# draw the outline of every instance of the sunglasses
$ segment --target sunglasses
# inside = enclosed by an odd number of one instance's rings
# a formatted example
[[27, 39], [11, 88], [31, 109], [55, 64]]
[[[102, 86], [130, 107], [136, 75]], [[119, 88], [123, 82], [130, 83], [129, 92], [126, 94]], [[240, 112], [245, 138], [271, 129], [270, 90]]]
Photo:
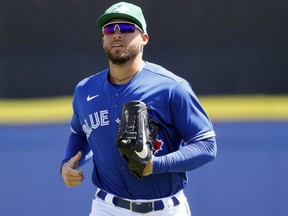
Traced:
[[134, 23], [121, 21], [122, 22], [117, 21], [119, 22], [112, 22], [108, 23], [102, 27], [102, 31], [104, 35], [114, 34], [116, 30], [117, 26], [121, 33], [134, 33], [136, 29], [140, 30], [143, 33], [142, 29], [137, 25], [135, 24]]

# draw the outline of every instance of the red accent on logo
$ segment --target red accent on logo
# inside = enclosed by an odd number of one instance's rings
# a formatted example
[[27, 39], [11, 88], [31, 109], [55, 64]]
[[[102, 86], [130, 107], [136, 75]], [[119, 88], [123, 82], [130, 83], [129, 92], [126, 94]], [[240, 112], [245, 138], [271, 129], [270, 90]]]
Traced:
[[162, 140], [156, 139], [154, 143], [154, 149], [155, 153], [156, 153], [161, 150], [162, 150], [162, 147], [164, 143]]

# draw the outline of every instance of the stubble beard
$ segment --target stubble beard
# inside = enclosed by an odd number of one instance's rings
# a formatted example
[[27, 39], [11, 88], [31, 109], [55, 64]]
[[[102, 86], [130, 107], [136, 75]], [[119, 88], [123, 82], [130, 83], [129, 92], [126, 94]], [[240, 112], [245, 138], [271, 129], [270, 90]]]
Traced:
[[138, 55], [139, 50], [137, 46], [130, 46], [129, 48], [124, 51], [124, 52], [119, 50], [113, 53], [107, 47], [105, 48], [105, 52], [107, 56], [112, 63], [116, 65], [120, 65], [124, 64], [130, 60], [134, 58]]

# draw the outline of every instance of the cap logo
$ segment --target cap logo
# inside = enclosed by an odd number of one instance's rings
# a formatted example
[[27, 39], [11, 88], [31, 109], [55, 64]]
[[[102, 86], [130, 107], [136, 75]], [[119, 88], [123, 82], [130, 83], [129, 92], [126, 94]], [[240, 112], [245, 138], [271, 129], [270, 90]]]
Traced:
[[130, 10], [129, 9], [127, 6], [123, 5], [120, 5], [116, 7], [112, 10], [112, 12], [117, 13], [125, 13]]

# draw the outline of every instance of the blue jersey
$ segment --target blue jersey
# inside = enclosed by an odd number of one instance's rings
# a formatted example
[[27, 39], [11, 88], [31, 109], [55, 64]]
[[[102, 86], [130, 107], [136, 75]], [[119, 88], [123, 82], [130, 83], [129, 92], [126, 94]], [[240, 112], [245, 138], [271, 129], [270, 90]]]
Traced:
[[[200, 104], [191, 87], [187, 81], [158, 65], [146, 62], [144, 68], [132, 79], [128, 83], [120, 85], [114, 85], [108, 80], [109, 68], [81, 81], [77, 86], [75, 90], [73, 102], [74, 115], [71, 121], [72, 137], [71, 135], [69, 143], [81, 143], [80, 149], [86, 154], [91, 150], [93, 153], [93, 158], [94, 168], [92, 176], [93, 181], [96, 186], [110, 193], [124, 198], [135, 199], [152, 199], [170, 196], [184, 188], [187, 182], [186, 170], [176, 167], [169, 169], [165, 157], [191, 143], [215, 137], [212, 125], [209, 118]], [[116, 143], [116, 135], [122, 111], [122, 106], [126, 101], [141, 100], [149, 106], [148, 113], [149, 117], [153, 119], [159, 123], [160, 127], [155, 146], [155, 161], [153, 171], [154, 173], [139, 180], [130, 173], [127, 162], [123, 159], [118, 150]], [[177, 160], [181, 160], [180, 156]]]

